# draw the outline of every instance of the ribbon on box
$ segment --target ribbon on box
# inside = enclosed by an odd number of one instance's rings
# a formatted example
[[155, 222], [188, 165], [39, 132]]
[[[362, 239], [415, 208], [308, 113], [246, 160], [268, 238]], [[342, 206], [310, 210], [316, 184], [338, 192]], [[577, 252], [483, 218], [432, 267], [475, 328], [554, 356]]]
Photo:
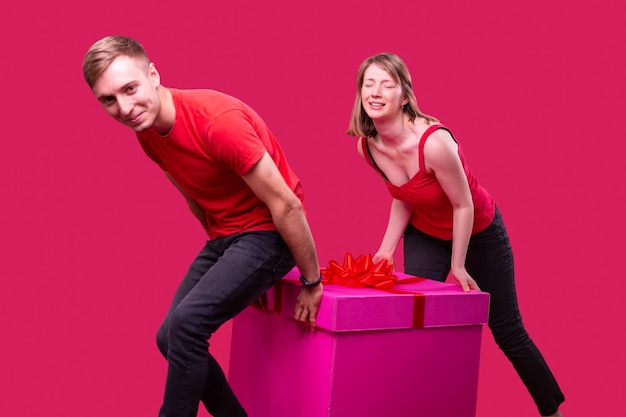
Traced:
[[387, 259], [374, 264], [371, 255], [362, 255], [355, 259], [350, 253], [345, 253], [343, 265], [333, 260], [329, 261], [329, 266], [321, 271], [322, 277], [322, 282], [326, 283], [358, 288], [371, 287], [379, 289], [385, 289], [392, 288], [397, 280], [397, 276], [393, 274], [393, 265], [388, 264]]
[[327, 268], [321, 270], [322, 278], [322, 282], [326, 284], [334, 284], [349, 287], [360, 288], [369, 287], [388, 292], [398, 294], [412, 294], [414, 300], [412, 328], [423, 328], [424, 322], [425, 298], [424, 294], [411, 291], [402, 290], [392, 288], [397, 284], [406, 284], [418, 282], [425, 280], [425, 278], [416, 277], [400, 279], [393, 273], [394, 269], [393, 264], [390, 264], [384, 259], [374, 264], [371, 254], [361, 255], [355, 259], [351, 253], [347, 252], [344, 257], [343, 264], [339, 264], [337, 261], [331, 260]]
[[371, 287], [378, 289], [385, 290], [391, 289], [397, 283], [404, 284], [422, 281], [424, 278], [409, 278], [398, 280], [397, 276], [393, 274], [394, 266], [384, 259], [374, 264], [371, 254], [361, 255], [355, 259], [351, 253], [347, 252], [344, 257], [343, 264], [339, 264], [337, 261], [331, 260], [327, 268], [321, 270], [322, 278], [322, 282], [326, 283], [358, 288]]
[[[351, 253], [347, 252], [344, 257], [343, 265], [333, 260], [329, 261], [328, 267], [321, 270], [323, 284], [332, 284], [355, 288], [371, 288], [395, 294], [411, 294], [413, 298], [413, 309], [412, 328], [424, 328], [425, 294], [413, 291], [393, 288], [396, 284], [406, 284], [424, 281], [426, 278], [415, 277], [400, 279], [393, 273], [393, 265], [384, 260], [374, 264], [370, 254], [354, 258]], [[281, 312], [283, 294], [282, 281], [274, 286], [274, 311]], [[286, 278], [283, 281], [299, 284], [299, 280]]]

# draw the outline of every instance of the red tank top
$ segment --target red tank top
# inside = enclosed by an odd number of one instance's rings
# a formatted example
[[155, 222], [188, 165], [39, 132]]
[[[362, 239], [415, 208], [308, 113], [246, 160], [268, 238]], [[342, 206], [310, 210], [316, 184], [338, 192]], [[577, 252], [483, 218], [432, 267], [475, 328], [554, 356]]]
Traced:
[[[452, 240], [453, 216], [452, 204], [438, 182], [433, 172], [426, 172], [423, 152], [425, 143], [431, 133], [440, 128], [446, 129], [452, 134], [447, 128], [438, 123], [429, 127], [420, 138], [419, 145], [419, 171], [407, 182], [401, 186], [397, 186], [389, 182], [384, 174], [376, 164], [371, 154], [366, 138], [361, 140], [364, 155], [369, 164], [379, 171], [383, 176], [389, 191], [393, 198], [410, 203], [414, 210], [409, 222], [419, 230], [434, 237], [445, 240]], [[458, 153], [469, 184], [474, 206], [474, 221], [472, 234], [482, 231], [492, 222], [495, 212], [495, 205], [493, 197], [478, 182], [469, 169], [459, 144]]]

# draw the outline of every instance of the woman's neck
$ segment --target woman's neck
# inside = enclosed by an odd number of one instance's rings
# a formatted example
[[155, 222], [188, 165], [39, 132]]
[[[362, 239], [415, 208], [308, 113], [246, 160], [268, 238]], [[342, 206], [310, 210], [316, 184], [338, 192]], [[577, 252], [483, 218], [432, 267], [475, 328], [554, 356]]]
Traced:
[[382, 141], [389, 144], [394, 145], [404, 142], [408, 128], [411, 123], [406, 116], [403, 115], [403, 117], [399, 117], [392, 120], [376, 122], [374, 122], [378, 138]]
[[426, 118], [418, 117], [412, 121], [409, 120], [408, 115], [404, 116], [391, 122], [375, 124], [377, 135], [374, 140], [379, 142], [383, 146], [390, 149], [400, 150], [413, 147], [416, 141], [419, 141], [421, 137], [431, 124]]

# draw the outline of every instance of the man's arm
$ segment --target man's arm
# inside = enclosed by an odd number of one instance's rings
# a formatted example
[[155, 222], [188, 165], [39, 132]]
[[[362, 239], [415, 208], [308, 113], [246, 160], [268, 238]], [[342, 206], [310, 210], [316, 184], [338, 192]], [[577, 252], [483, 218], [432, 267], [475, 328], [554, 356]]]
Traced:
[[193, 215], [198, 219], [208, 235], [208, 223], [207, 225], [205, 210], [193, 199], [184, 191], [181, 187], [171, 176], [166, 170], [164, 172], [166, 176], [174, 185], [178, 189], [185, 199]]
[[[302, 203], [287, 185], [269, 154], [265, 153], [253, 168], [241, 177], [253, 191], [268, 207], [277, 230], [287, 244], [293, 255], [300, 272], [308, 282], [319, 280], [320, 270], [314, 240], [304, 213]], [[297, 300], [295, 316], [297, 320], [310, 322], [311, 327], [315, 327], [315, 320], [321, 300], [322, 290], [322, 284], [318, 286], [309, 288], [303, 286]]]

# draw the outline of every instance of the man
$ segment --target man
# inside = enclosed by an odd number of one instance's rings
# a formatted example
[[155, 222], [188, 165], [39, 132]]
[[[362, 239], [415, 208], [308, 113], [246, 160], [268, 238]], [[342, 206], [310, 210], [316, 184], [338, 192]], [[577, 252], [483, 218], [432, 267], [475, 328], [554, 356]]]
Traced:
[[314, 327], [322, 293], [320, 270], [314, 242], [304, 212], [300, 182], [289, 166], [279, 144], [259, 115], [239, 100], [213, 90], [180, 90], [161, 86], [159, 73], [140, 43], [127, 37], [111, 36], [97, 41], [86, 53], [83, 64], [83, 75], [99, 102], [114, 119], [134, 130], [146, 154], [158, 164], [184, 197], [210, 238], [190, 267], [175, 295], [171, 306], [157, 335], [157, 344], [169, 363], [164, 399], [160, 412], [161, 417], [196, 417], [200, 400], [213, 416], [247, 416], [230, 388], [220, 367], [208, 351], [208, 338], [225, 322], [254, 302], [297, 264], [303, 285], [296, 302], [295, 318]]

